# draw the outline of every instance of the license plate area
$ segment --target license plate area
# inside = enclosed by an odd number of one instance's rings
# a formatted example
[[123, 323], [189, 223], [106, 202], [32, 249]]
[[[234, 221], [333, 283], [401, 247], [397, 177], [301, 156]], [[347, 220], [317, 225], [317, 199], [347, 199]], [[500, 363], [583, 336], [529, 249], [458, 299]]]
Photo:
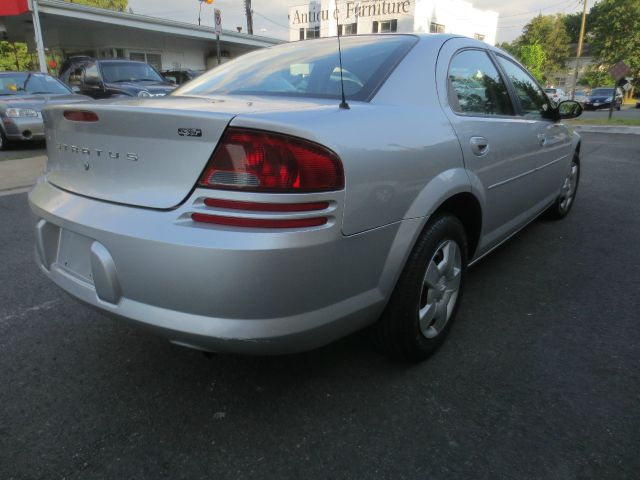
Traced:
[[63, 270], [81, 280], [92, 285], [94, 284], [92, 273], [90, 255], [90, 249], [94, 240], [90, 238], [65, 229], [61, 229], [57, 259], [56, 263]]

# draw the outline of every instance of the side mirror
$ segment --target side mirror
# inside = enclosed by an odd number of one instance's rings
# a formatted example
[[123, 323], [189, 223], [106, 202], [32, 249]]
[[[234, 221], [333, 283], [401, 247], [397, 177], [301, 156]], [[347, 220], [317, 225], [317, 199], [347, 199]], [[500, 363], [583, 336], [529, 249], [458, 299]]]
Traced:
[[103, 88], [103, 83], [100, 78], [96, 77], [86, 77], [85, 80], [85, 85], [93, 87], [96, 87]]
[[578, 102], [570, 100], [566, 100], [559, 103], [556, 108], [558, 113], [559, 119], [570, 119], [579, 117], [582, 113], [583, 109], [581, 105]]

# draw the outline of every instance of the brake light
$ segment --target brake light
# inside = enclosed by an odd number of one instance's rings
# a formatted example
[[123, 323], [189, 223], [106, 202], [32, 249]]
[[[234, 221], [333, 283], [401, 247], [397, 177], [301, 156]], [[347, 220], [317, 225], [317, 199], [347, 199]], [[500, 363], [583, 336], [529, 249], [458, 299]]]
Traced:
[[344, 188], [344, 176], [341, 160], [334, 152], [318, 144], [292, 136], [270, 132], [230, 127], [224, 134], [198, 183], [199, 187], [267, 192], [313, 192], [338, 190]]
[[68, 120], [82, 122], [97, 122], [99, 119], [96, 113], [90, 111], [78, 110], [64, 110], [63, 116]]

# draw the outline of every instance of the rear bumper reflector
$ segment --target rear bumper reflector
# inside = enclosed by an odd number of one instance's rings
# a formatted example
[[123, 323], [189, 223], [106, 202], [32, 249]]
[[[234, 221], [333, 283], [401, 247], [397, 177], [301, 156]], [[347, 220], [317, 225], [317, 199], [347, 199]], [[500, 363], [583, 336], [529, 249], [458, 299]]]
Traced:
[[196, 222], [206, 223], [236, 227], [259, 228], [294, 228], [313, 227], [325, 225], [328, 221], [327, 217], [320, 217], [293, 219], [267, 219], [249, 218], [231, 217], [198, 213], [191, 213], [192, 220]]
[[65, 110], [63, 114], [64, 118], [68, 120], [80, 122], [97, 122], [99, 119], [97, 114], [93, 112], [84, 110]]
[[220, 208], [249, 211], [272, 212], [304, 212], [320, 210], [324, 210], [329, 207], [329, 202], [315, 202], [290, 204], [280, 203], [269, 203], [251, 202], [205, 198], [203, 203], [207, 206]]

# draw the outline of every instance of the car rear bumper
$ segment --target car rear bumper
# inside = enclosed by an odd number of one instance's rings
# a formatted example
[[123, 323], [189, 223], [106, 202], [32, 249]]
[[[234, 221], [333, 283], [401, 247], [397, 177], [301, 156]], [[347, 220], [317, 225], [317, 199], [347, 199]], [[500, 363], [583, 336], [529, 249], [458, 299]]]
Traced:
[[8, 140], [15, 141], [45, 140], [45, 136], [42, 116], [36, 117], [10, 118], [4, 118], [2, 119], [5, 132]]
[[[128, 319], [159, 333], [176, 343], [211, 351], [257, 354], [289, 353], [317, 347], [372, 323], [383, 310], [388, 290], [380, 285], [391, 285], [397, 272], [388, 268], [390, 252], [404, 221], [348, 237], [342, 236], [338, 220], [321, 227], [282, 231], [253, 230], [196, 224], [190, 220], [190, 213], [199, 203], [189, 200], [176, 210], [162, 211], [124, 206], [90, 199], [63, 191], [43, 180], [29, 194], [31, 208], [39, 218], [36, 227], [37, 258], [43, 272], [61, 288], [84, 302], [112, 315]], [[341, 200], [336, 202], [334, 213], [338, 219], [342, 208]], [[191, 198], [198, 198], [198, 189]]]

